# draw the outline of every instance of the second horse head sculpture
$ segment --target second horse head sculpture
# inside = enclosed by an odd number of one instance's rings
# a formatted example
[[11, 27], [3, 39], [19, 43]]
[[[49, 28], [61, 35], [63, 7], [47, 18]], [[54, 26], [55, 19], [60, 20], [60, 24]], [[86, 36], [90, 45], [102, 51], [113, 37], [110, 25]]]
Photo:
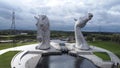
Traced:
[[89, 14], [85, 16], [78, 19], [79, 20], [75, 19], [75, 27], [74, 25], [75, 33], [75, 37], [76, 43], [75, 47], [79, 49], [86, 50], [90, 49], [90, 48], [87, 43], [81, 31], [81, 28], [85, 27], [86, 23], [90, 20], [92, 19], [93, 15], [92, 13], [87, 13]]

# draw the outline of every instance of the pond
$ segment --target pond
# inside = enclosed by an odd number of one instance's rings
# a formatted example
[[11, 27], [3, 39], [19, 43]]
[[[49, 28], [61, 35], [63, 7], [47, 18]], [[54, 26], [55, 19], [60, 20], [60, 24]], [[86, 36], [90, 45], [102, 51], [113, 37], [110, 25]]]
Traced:
[[80, 57], [75, 57], [70, 55], [64, 54], [62, 55], [57, 55], [43, 56], [39, 61], [36, 67], [37, 68], [99, 68], [96, 66], [90, 61], [84, 58]]

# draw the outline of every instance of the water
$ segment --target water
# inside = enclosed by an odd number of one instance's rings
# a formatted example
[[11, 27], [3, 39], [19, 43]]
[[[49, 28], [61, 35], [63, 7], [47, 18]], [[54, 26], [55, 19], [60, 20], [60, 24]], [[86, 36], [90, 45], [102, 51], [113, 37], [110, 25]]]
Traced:
[[36, 67], [37, 68], [97, 68], [92, 62], [87, 60], [88, 59], [84, 59], [80, 57], [74, 57], [69, 55], [63, 54], [64, 55], [59, 55], [45, 56], [40, 59]]

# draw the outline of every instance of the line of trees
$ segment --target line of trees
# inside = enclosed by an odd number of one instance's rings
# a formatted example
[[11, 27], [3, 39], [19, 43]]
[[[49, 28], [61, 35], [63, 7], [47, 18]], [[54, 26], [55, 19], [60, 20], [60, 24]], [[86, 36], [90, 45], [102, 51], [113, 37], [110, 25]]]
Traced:
[[120, 34], [114, 34], [110, 35], [98, 34], [92, 34], [87, 36], [87, 40], [92, 41], [95, 39], [95, 40], [100, 41], [110, 41], [120, 43]]
[[[99, 41], [110, 41], [120, 43], [120, 34], [118, 33], [106, 33], [108, 32], [104, 33], [106, 32], [101, 33], [97, 32], [83, 32], [83, 34], [88, 41], [96, 41], [94, 40]], [[8, 34], [9, 31], [8, 30], [6, 31], [0, 31], [0, 33], [3, 33], [2, 35], [0, 34], [0, 40], [8, 40], [13, 39], [20, 40], [31, 39], [36, 40], [36, 31], [30, 30], [26, 31], [28, 30], [24, 30], [20, 31], [20, 30], [17, 32], [24, 32], [28, 34], [26, 35], [20, 35], [18, 34], [14, 36]], [[64, 39], [69, 37], [73, 37], [74, 39], [74, 32], [70, 31], [51, 31], [51, 39], [55, 39], [53, 38], [58, 39], [62, 39], [63, 38]]]

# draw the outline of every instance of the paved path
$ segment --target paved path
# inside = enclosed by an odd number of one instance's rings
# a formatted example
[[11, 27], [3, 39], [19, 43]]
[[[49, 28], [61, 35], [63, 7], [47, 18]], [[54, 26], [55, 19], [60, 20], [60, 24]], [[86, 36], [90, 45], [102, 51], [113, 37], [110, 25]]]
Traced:
[[[9, 51], [33, 51], [37, 49], [35, 49], [37, 45], [40, 45], [38, 44], [29, 44], [31, 45], [26, 45], [15, 47], [5, 49], [1, 50], [0, 51], [0, 55], [1, 55]], [[50, 44], [53, 46], [54, 45], [60, 45], [56, 43], [54, 42], [61, 42], [59, 41], [55, 40], [57, 41], [53, 40], [52, 41]], [[55, 47], [58, 48], [59, 50], [59, 47]], [[64, 43], [64, 42], [63, 41], [63, 43]], [[40, 51], [40, 50], [39, 49], [39, 51]]]
[[110, 57], [112, 62], [113, 62], [117, 65], [118, 62], [120, 65], [120, 59], [113, 53], [108, 50], [104, 49], [99, 47], [91, 46], [93, 49], [99, 52], [107, 52]]
[[19, 46], [17, 47], [9, 48], [1, 50], [0, 51], [0, 55], [1, 55], [9, 51], [24, 51], [29, 50], [27, 51], [31, 50], [35, 50], [35, 46], [39, 44], [31, 44], [29, 45]]
[[[34, 51], [36, 46], [39, 44], [30, 44], [32, 45], [27, 45], [16, 47], [6, 49], [0, 50], [0, 55], [1, 55], [9, 51], [32, 51], [33, 50]], [[113, 53], [105, 49], [93, 46], [91, 46], [92, 50], [90, 51], [97, 52], [107, 52], [111, 58], [111, 61], [115, 63], [115, 64], [119, 63], [120, 65], [120, 59]], [[96, 59], [97, 60], [102, 60], [97, 57], [96, 58]], [[89, 56], [91, 59], [92, 57], [91, 55], [91, 57]], [[73, 44], [72, 43], [72, 45], [73, 45]], [[94, 59], [94, 58], [93, 57], [93, 59]]]
[[[7, 49], [0, 50], [0, 55], [3, 54], [9, 51], [26, 51], [27, 50], [28, 51], [36, 50], [35, 47], [40, 44], [30, 44], [30, 45], [18, 46], [19, 47], [7, 48]], [[60, 40], [51, 40], [52, 42], [51, 42], [51, 45], [53, 46], [53, 45], [57, 45], [57, 43], [61, 42]], [[65, 43], [65, 41], [62, 41], [62, 43]], [[59, 46], [55, 48], [57, 48], [59, 49]], [[58, 44], [59, 45], [59, 44]]]
[[[115, 63], [116, 66], [118, 62], [120, 65], [120, 60], [115, 54], [108, 50], [98, 47], [94, 46], [90, 46], [91, 50], [87, 51], [76, 49], [75, 51], [80, 52], [107, 52], [110, 57], [112, 62]], [[70, 43], [72, 44], [67, 43], [65, 44], [69, 46], [65, 46], [68, 48], [74, 51], [74, 50], [74, 46], [72, 46], [76, 44], [74, 43]], [[92, 57], [91, 56], [91, 58], [92, 58]], [[93, 58], [93, 60], [94, 60], [94, 59]], [[97, 60], [97, 59], [96, 58], [96, 60]], [[98, 60], [99, 60], [99, 59], [98, 58]]]
[[[35, 46], [39, 44], [30, 44], [32, 45], [27, 45], [15, 47], [6, 49], [0, 50], [0, 55], [5, 53], [9, 51], [22, 51], [29, 50], [27, 51], [31, 50], [29, 51], [34, 50], [35, 50]], [[111, 58], [111, 61], [120, 63], [120, 60], [116, 55], [109, 51], [105, 49], [93, 46], [90, 47], [93, 48], [93, 51], [103, 52], [107, 52]], [[115, 62], [115, 64], [116, 64], [116, 63]]]

